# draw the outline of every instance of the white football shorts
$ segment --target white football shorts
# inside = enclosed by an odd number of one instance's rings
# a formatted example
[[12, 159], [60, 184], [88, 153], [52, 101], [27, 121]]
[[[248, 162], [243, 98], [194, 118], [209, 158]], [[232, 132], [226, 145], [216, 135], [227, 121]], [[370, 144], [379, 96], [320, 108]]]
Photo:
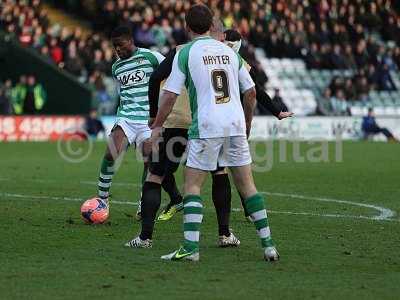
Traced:
[[151, 130], [147, 124], [137, 123], [130, 121], [126, 119], [119, 119], [121, 118], [117, 119], [113, 128], [114, 130], [117, 126], [121, 127], [125, 134], [127, 138], [130, 145], [136, 144], [136, 148], [140, 148], [145, 140], [149, 139], [151, 136]]
[[252, 163], [250, 151], [248, 142], [246, 136], [234, 136], [232, 137], [213, 138], [205, 139], [190, 139], [188, 143], [186, 167], [189, 167], [205, 171], [213, 171], [217, 169], [217, 167], [238, 167], [248, 165]]

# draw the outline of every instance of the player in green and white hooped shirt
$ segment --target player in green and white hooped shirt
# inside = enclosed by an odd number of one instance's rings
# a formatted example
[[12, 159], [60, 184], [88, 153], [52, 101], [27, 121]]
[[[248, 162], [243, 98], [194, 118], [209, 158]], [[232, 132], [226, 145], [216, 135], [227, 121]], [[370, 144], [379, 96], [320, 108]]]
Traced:
[[[152, 138], [156, 139], [160, 135], [161, 127], [174, 106], [177, 97], [185, 84], [188, 91], [192, 115], [192, 124], [189, 130], [189, 137], [187, 161], [185, 172], [184, 199], [184, 238], [183, 245], [177, 250], [160, 258], [167, 260], [180, 260], [185, 259], [195, 261], [199, 260], [199, 248], [200, 226], [203, 218], [202, 209], [201, 189], [208, 171], [216, 169], [217, 165], [229, 168], [239, 192], [245, 199], [245, 205], [253, 220], [264, 251], [264, 258], [268, 261], [275, 261], [280, 258], [272, 240], [263, 196], [257, 192], [254, 182], [251, 169], [251, 157], [247, 140], [251, 128], [251, 124], [256, 101], [256, 93], [253, 82], [239, 55], [226, 45], [209, 37], [209, 32], [212, 22], [212, 13], [205, 5], [193, 5], [186, 15], [187, 31], [193, 35], [193, 41], [185, 46], [175, 55], [171, 74], [165, 85], [156, 119], [153, 124]], [[240, 97], [241, 91], [244, 96], [242, 108]]]
[[144, 178], [147, 170], [147, 165], [146, 158], [150, 153], [151, 145], [148, 141], [151, 135], [151, 131], [148, 125], [149, 114], [148, 91], [148, 87], [149, 79], [152, 73], [158, 66], [164, 58], [160, 53], [141, 48], [135, 47], [131, 31], [127, 26], [122, 26], [115, 29], [111, 36], [112, 42], [118, 58], [112, 67], [112, 71], [113, 77], [120, 83], [120, 100], [115, 124], [110, 136], [107, 149], [101, 165], [98, 186], [98, 197], [108, 203], [109, 193], [115, 169], [115, 160], [126, 150], [128, 146], [134, 144], [137, 148], [142, 150], [143, 156], [145, 159]]

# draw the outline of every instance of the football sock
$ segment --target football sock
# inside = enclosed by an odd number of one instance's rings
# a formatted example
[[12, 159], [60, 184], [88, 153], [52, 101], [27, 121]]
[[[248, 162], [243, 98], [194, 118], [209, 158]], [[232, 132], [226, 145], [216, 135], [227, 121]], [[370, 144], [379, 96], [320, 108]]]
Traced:
[[230, 236], [229, 223], [230, 219], [231, 205], [231, 187], [228, 174], [220, 174], [212, 176], [212, 198], [216, 211], [218, 226], [219, 235]]
[[156, 215], [161, 203], [161, 185], [157, 183], [151, 182], [145, 182], [143, 186], [142, 193], [142, 209], [141, 213], [142, 221], [142, 229], [140, 235], [141, 240], [152, 239], [152, 237]]
[[245, 204], [245, 200], [244, 197], [241, 196], [240, 193], [238, 193], [241, 201], [242, 206], [244, 211], [245, 217], [248, 217], [249, 215], [248, 211]]
[[163, 189], [167, 192], [170, 198], [170, 202], [167, 207], [167, 210], [173, 206], [180, 203], [184, 200], [183, 199], [177, 187], [174, 175], [171, 173], [165, 176], [163, 180], [162, 185]]
[[261, 240], [261, 244], [263, 248], [269, 247], [274, 245], [272, 239], [267, 217], [267, 213], [264, 204], [264, 199], [262, 195], [257, 193], [246, 200], [245, 204], [248, 211], [254, 221], [255, 226], [258, 234]]
[[191, 251], [195, 250], [199, 248], [200, 228], [203, 216], [202, 211], [202, 198], [198, 195], [186, 195], [183, 200], [184, 204], [184, 241], [183, 245], [186, 251]]
[[98, 196], [99, 198], [104, 200], [108, 199], [112, 181], [112, 178], [114, 174], [114, 161], [110, 161], [105, 158], [104, 157], [101, 166], [99, 178], [98, 183]]

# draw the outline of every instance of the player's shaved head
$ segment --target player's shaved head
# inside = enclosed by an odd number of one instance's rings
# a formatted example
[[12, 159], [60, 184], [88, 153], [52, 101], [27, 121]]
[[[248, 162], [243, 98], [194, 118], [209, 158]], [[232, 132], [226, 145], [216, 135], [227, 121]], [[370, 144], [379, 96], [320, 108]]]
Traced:
[[187, 13], [185, 17], [185, 20], [187, 25], [190, 30], [191, 31], [196, 34], [203, 34], [209, 31], [212, 25], [213, 19], [212, 13], [211, 13], [210, 9], [206, 6], [201, 4], [197, 4], [192, 6]]

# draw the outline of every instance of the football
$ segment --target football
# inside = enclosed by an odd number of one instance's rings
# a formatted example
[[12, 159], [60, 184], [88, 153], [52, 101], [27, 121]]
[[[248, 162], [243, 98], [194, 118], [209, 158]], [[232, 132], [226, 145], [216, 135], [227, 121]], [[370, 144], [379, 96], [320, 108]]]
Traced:
[[103, 223], [108, 219], [109, 213], [109, 209], [107, 204], [102, 200], [98, 198], [93, 198], [84, 202], [81, 207], [81, 215], [84, 221], [88, 224], [99, 224]]

